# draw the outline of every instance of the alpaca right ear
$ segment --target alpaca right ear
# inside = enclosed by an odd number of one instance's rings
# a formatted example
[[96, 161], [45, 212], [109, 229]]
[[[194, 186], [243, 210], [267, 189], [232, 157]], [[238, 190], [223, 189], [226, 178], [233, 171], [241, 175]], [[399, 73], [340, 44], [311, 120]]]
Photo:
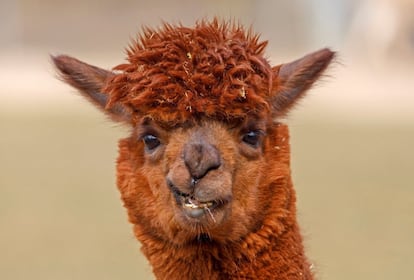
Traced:
[[90, 65], [71, 57], [64, 55], [60, 55], [51, 57], [54, 64], [58, 70], [59, 77], [65, 82], [75, 88], [88, 100], [106, 114], [113, 120], [119, 122], [130, 122], [131, 118], [130, 114], [125, 106], [120, 104], [114, 104], [108, 109], [105, 108], [109, 98], [109, 96], [102, 91], [106, 81], [115, 75], [113, 72]]

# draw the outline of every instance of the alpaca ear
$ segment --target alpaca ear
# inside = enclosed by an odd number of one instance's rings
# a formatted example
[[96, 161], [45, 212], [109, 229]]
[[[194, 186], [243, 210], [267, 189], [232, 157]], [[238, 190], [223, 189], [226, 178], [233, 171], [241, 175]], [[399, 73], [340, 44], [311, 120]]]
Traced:
[[114, 104], [108, 109], [105, 108], [109, 98], [102, 90], [107, 80], [115, 75], [113, 72], [109, 71], [87, 64], [76, 59], [65, 55], [60, 55], [58, 56], [51, 56], [52, 60], [58, 71], [58, 75], [63, 81], [75, 88], [88, 100], [106, 114], [113, 120], [119, 122], [130, 122], [131, 117], [126, 107], [120, 104]]
[[273, 81], [277, 86], [276, 90], [273, 94], [271, 102], [273, 111], [273, 117], [277, 117], [284, 116], [289, 110], [304, 94], [314, 83], [319, 78], [335, 56], [335, 53], [326, 48], [307, 55], [295, 61], [277, 66], [272, 68], [274, 77]]

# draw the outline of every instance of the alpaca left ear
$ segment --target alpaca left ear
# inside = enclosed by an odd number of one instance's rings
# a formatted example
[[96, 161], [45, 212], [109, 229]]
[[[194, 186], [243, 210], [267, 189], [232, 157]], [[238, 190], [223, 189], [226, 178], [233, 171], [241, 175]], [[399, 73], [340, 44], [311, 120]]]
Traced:
[[52, 60], [58, 71], [59, 77], [65, 82], [78, 90], [84, 97], [107, 115], [113, 120], [119, 122], [125, 122], [129, 123], [131, 119], [130, 113], [124, 105], [115, 103], [109, 108], [105, 108], [108, 103], [109, 96], [102, 91], [108, 79], [112, 78], [115, 74], [113, 72], [96, 67], [83, 62], [71, 57], [64, 55], [52, 56]]
[[304, 94], [314, 83], [319, 78], [335, 56], [335, 53], [330, 50], [325, 48], [305, 56], [299, 59], [289, 63], [279, 65], [272, 68], [273, 74], [273, 83], [277, 86], [271, 98], [270, 102], [272, 106], [272, 111], [273, 117], [277, 117], [284, 116], [289, 110]]

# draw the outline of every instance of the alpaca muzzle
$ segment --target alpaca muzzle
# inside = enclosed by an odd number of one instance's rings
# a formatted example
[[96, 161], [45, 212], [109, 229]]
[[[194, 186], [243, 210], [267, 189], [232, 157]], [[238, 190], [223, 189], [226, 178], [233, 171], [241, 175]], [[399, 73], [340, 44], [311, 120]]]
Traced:
[[190, 194], [182, 192], [169, 181], [167, 180], [168, 185], [170, 189], [173, 194], [177, 204], [187, 216], [194, 219], [198, 219], [202, 218], [206, 213], [215, 223], [216, 221], [214, 217], [213, 212], [220, 209], [223, 206], [228, 203], [228, 199], [223, 199], [201, 200], [201, 198], [197, 198], [194, 193]]
[[[225, 188], [219, 183], [223, 180], [219, 178], [223, 172], [222, 168], [222, 158], [219, 151], [214, 145], [209, 136], [208, 130], [202, 129], [196, 129], [191, 135], [187, 143], [183, 144], [182, 156], [170, 170], [167, 176], [167, 184], [173, 195], [179, 208], [188, 218], [201, 220], [207, 218], [216, 223], [214, 216], [222, 207], [230, 201], [228, 193], [230, 187]], [[223, 194], [223, 189], [227, 190]]]

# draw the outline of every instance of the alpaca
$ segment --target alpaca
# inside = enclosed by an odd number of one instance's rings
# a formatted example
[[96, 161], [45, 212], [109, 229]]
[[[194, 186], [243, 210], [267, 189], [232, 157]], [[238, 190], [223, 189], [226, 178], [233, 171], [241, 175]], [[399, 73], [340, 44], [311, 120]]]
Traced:
[[194, 28], [165, 24], [159, 29], [144, 28], [142, 35], [127, 48], [127, 62], [116, 66], [111, 72], [63, 55], [52, 58], [62, 80], [79, 90], [81, 94], [115, 121], [127, 124], [131, 129], [130, 136], [119, 141], [119, 156], [117, 162], [117, 184], [135, 235], [142, 245], [141, 249], [151, 265], [157, 279], [314, 279], [310, 263], [305, 256], [296, 216], [295, 195], [290, 174], [290, 157], [288, 127], [279, 121], [323, 73], [335, 55], [330, 49], [321, 49], [293, 62], [271, 67], [263, 55], [267, 41], [259, 41], [259, 36], [237, 24], [214, 19], [210, 21], [198, 21]]

